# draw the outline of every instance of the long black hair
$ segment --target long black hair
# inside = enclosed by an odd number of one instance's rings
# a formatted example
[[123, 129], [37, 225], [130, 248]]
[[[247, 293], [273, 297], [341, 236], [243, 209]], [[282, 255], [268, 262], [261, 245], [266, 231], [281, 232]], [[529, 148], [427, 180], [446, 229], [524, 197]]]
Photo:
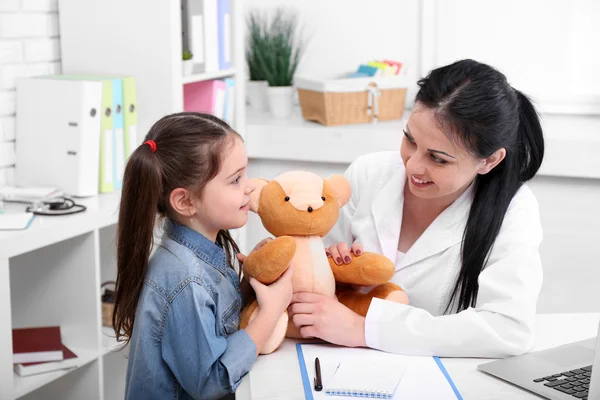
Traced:
[[449, 65], [435, 69], [418, 82], [419, 88], [415, 101], [435, 112], [437, 121], [445, 132], [476, 157], [487, 158], [501, 148], [507, 149], [505, 159], [488, 173], [476, 177], [474, 184], [474, 196], [463, 237], [461, 252], [462, 266], [447, 306], [446, 311], [455, 307], [459, 311], [475, 306], [479, 287], [478, 278], [486, 264], [492, 247], [500, 229], [509, 204], [521, 185], [536, 174], [542, 162], [544, 151], [544, 141], [541, 125], [535, 109], [528, 97], [512, 87], [502, 73], [488, 65], [471, 60], [461, 60]]

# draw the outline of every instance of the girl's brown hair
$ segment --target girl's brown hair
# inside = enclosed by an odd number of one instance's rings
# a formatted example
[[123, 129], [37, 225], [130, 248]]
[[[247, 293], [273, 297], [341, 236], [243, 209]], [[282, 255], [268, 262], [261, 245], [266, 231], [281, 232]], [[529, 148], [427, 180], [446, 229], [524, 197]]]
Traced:
[[[138, 147], [131, 155], [125, 168], [119, 214], [117, 238], [117, 273], [113, 319], [113, 325], [117, 340], [125, 337], [125, 344], [129, 342], [133, 328], [136, 308], [143, 286], [150, 254], [153, 246], [153, 233], [156, 216], [175, 218], [175, 213], [169, 205], [169, 195], [175, 188], [185, 188], [200, 196], [207, 183], [220, 172], [222, 155], [235, 137], [240, 137], [228, 124], [211, 115], [191, 112], [183, 112], [162, 117], [152, 127], [144, 140], [153, 140], [156, 144], [156, 152], [147, 144]], [[236, 254], [240, 251], [227, 230], [220, 230], [217, 236], [217, 242], [225, 251], [230, 266], [234, 268]]]

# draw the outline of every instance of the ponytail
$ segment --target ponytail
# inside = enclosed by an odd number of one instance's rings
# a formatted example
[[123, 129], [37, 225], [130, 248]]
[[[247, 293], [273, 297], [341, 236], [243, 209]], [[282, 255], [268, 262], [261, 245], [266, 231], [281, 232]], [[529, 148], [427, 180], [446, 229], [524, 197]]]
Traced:
[[544, 152], [544, 142], [542, 129], [537, 112], [528, 97], [518, 90], [515, 90], [519, 101], [519, 116], [518, 137], [516, 149], [518, 159], [520, 160], [520, 180], [523, 182], [530, 180], [538, 171], [542, 163]]
[[528, 98], [520, 92], [515, 90], [518, 101], [518, 111], [519, 119], [516, 135], [516, 142], [513, 148], [507, 148], [505, 159], [487, 174], [477, 176], [474, 186], [474, 197], [464, 233], [461, 251], [462, 255], [462, 267], [447, 308], [449, 309], [458, 295], [457, 312], [475, 306], [479, 289], [478, 280], [479, 275], [486, 265], [492, 248], [503, 222], [506, 213], [512, 199], [523, 183], [532, 178], [540, 167], [543, 159], [544, 147], [543, 133], [539, 119], [534, 107]]
[[113, 324], [117, 341], [122, 337], [126, 338], [125, 344], [129, 343], [132, 333], [137, 303], [142, 290], [147, 269], [150, 254], [153, 244], [153, 236], [154, 224], [162, 191], [162, 183], [160, 166], [150, 146], [141, 145], [131, 156], [125, 168], [119, 213], [117, 239], [117, 273], [113, 319]]

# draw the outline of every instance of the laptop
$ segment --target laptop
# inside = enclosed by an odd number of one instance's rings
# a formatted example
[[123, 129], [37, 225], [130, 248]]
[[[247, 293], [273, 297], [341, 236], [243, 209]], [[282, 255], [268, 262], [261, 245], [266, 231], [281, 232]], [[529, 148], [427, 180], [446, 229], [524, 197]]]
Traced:
[[600, 325], [597, 337], [541, 351], [537, 351], [518, 356], [486, 363], [479, 365], [478, 369], [548, 399], [557, 400], [573, 400], [577, 399], [594, 400], [600, 400]]

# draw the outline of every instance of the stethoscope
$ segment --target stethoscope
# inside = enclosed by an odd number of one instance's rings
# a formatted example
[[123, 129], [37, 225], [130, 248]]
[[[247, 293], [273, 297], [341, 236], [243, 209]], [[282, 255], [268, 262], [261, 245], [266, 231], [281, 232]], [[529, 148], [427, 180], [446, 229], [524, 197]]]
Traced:
[[77, 203], [72, 199], [65, 197], [57, 197], [50, 200], [45, 200], [40, 203], [37, 203], [27, 207], [26, 211], [31, 212], [36, 215], [51, 216], [67, 215], [82, 212], [86, 210], [86, 206]]

